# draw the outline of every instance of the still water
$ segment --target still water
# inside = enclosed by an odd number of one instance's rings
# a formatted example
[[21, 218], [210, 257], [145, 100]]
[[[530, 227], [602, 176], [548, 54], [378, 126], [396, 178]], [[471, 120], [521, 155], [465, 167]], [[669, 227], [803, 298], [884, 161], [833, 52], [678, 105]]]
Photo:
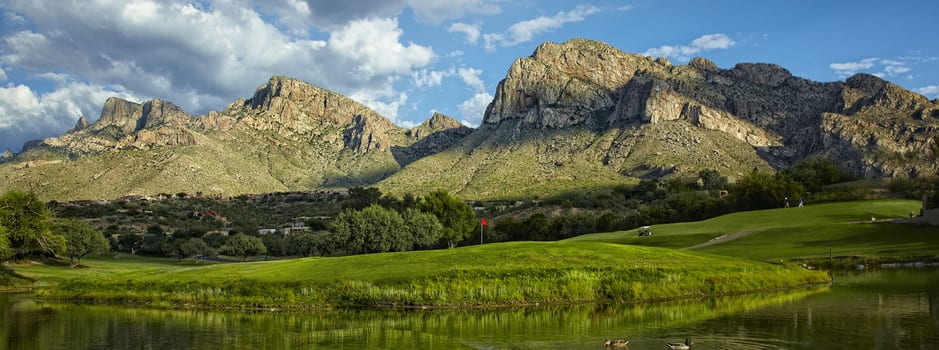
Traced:
[[143, 308], [53, 303], [33, 299], [29, 294], [0, 294], [0, 349], [432, 349], [604, 349], [604, 339], [630, 339], [629, 349], [665, 349], [665, 343], [693, 338], [692, 350], [719, 349], [939, 349], [939, 269], [885, 270], [836, 276], [833, 286], [811, 290], [644, 305], [586, 305], [567, 307], [502, 310], [443, 311], [439, 310], [385, 311], [346, 310], [321, 313], [254, 313], [187, 310], [157, 310]]

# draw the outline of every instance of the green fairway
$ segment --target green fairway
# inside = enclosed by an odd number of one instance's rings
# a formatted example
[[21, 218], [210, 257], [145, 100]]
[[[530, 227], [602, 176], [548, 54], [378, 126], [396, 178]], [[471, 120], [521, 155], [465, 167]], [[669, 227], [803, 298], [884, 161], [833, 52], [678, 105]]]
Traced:
[[284, 308], [297, 309], [342, 306], [451, 306], [509, 305], [609, 301], [648, 301], [755, 292], [826, 282], [828, 275], [794, 266], [784, 266], [678, 250], [588, 242], [516, 242], [442, 250], [244, 263], [233, 263], [198, 266], [171, 260], [143, 259], [133, 262], [136, 266], [123, 266], [129, 259], [98, 258], [86, 260], [87, 269], [70, 269], [65, 266], [26, 265], [15, 267], [18, 272], [28, 277], [51, 282], [50, 288], [40, 290], [40, 295], [64, 299], [141, 303], [168, 306], [200, 306], [224, 308]]
[[759, 260], [771, 260], [797, 258], [827, 257], [830, 249], [834, 256], [912, 257], [917, 256], [934, 256], [939, 254], [939, 228], [935, 227], [889, 222], [889, 219], [907, 218], [910, 211], [918, 212], [919, 202], [907, 200], [878, 200], [820, 204], [797, 208], [775, 209], [736, 213], [698, 222], [657, 225], [652, 228], [653, 236], [638, 237], [638, 230], [591, 234], [575, 237], [567, 241], [591, 241], [685, 249]]

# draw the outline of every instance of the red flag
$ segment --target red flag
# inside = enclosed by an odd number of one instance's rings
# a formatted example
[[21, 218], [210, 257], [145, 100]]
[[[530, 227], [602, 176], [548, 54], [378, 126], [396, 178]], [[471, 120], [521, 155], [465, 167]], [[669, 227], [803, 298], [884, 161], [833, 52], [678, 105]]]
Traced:
[[484, 226], [488, 226], [488, 222], [483, 218], [482, 220], [481, 218], [481, 225]]

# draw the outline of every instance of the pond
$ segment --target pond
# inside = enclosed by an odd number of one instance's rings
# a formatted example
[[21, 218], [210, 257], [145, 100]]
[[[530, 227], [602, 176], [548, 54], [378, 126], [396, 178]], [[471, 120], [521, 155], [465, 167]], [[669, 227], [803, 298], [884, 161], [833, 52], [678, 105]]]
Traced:
[[134, 307], [56, 303], [37, 300], [28, 294], [0, 294], [0, 349], [604, 349], [604, 339], [629, 339], [628, 349], [665, 349], [665, 343], [693, 339], [693, 350], [720, 349], [939, 349], [939, 269], [885, 270], [838, 275], [831, 286], [786, 292], [640, 305], [586, 305], [499, 310], [406, 310], [402, 311], [346, 310], [317, 313], [226, 312], [198, 310], [163, 310]]

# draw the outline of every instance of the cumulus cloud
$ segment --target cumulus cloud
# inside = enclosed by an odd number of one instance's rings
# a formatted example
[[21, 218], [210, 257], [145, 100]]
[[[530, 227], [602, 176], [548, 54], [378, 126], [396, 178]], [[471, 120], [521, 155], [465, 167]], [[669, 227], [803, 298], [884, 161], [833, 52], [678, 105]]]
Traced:
[[486, 92], [479, 92], [460, 104], [459, 107], [463, 124], [473, 127], [478, 127], [482, 121], [486, 109], [494, 96]]
[[409, 73], [413, 67], [419, 67], [429, 64], [434, 57], [433, 49], [412, 43], [403, 46], [399, 41], [403, 32], [398, 26], [397, 19], [367, 19], [352, 21], [340, 30], [332, 33], [328, 42], [329, 49], [335, 55], [345, 58], [354, 64], [356, 72], [366, 79], [372, 76]]
[[476, 44], [481, 34], [481, 30], [479, 25], [470, 24], [458, 22], [451, 24], [447, 31], [453, 33], [461, 33], [465, 35], [465, 41], [471, 44]]
[[480, 69], [468, 68], [462, 68], [462, 67], [458, 69], [458, 73], [460, 77], [463, 82], [477, 93], [486, 91], [484, 83], [480, 77], [482, 72]]
[[600, 12], [600, 9], [594, 6], [584, 5], [580, 5], [569, 11], [562, 11], [553, 16], [543, 16], [513, 24], [504, 33], [488, 33], [483, 36], [484, 42], [484, 47], [488, 50], [493, 50], [498, 46], [508, 47], [513, 46], [533, 40], [536, 35], [562, 27], [564, 24], [583, 21], [590, 15]]
[[420, 69], [422, 70], [417, 70], [411, 73], [412, 80], [415, 86], [419, 88], [429, 88], [441, 85], [444, 78], [454, 74], [452, 70], [444, 71], [438, 70]]
[[933, 99], [939, 98], [939, 85], [928, 85], [930, 86], [926, 86], [919, 88], [915, 89], [914, 91], [920, 94]]
[[651, 48], [645, 51], [644, 55], [658, 57], [667, 57], [682, 60], [688, 60], [694, 56], [704, 51], [723, 49], [727, 49], [736, 45], [735, 41], [725, 34], [718, 33], [703, 35], [695, 39], [689, 45], [664, 45], [657, 48]]

